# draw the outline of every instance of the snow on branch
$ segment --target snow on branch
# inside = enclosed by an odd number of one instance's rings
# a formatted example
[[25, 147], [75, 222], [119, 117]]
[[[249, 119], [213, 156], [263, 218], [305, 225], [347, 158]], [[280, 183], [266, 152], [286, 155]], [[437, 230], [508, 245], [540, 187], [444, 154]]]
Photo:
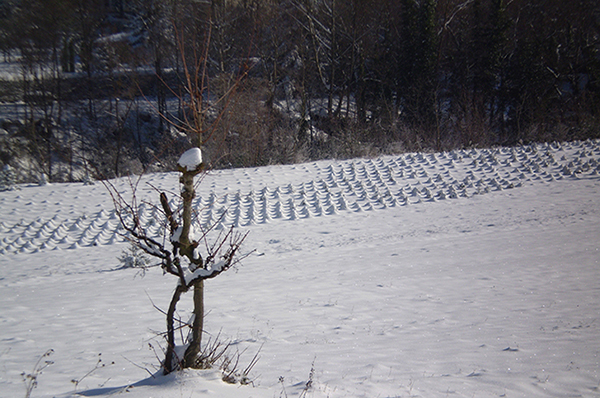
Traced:
[[[212, 247], [208, 250], [209, 254], [204, 264], [204, 267], [192, 268], [184, 274], [185, 283], [188, 288], [194, 285], [197, 281], [214, 278], [223, 272], [231, 268], [245, 258], [248, 254], [241, 256], [235, 257], [239, 250], [248, 233], [243, 234], [235, 232], [232, 226], [225, 235], [218, 237]], [[226, 246], [226, 241], [230, 242]], [[226, 249], [222, 252], [225, 246]]]

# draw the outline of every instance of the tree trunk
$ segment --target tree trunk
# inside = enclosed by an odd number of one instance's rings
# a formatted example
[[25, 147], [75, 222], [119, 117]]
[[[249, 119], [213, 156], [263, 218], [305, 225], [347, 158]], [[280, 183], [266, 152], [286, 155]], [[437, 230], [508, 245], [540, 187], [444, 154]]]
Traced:
[[180, 360], [176, 358], [175, 349], [175, 338], [174, 315], [176, 308], [176, 306], [182, 294], [186, 291], [186, 286], [178, 285], [173, 295], [167, 314], [167, 345], [164, 364], [163, 362], [164, 374], [168, 374], [175, 370], [179, 367]]
[[[179, 241], [179, 248], [180, 254], [188, 258], [191, 263], [198, 267], [203, 267], [202, 258], [195, 259], [194, 251], [197, 244], [194, 240], [194, 236], [190, 236], [192, 221], [192, 202], [195, 196], [194, 184], [193, 182], [194, 176], [199, 171], [195, 170], [190, 171], [184, 170], [180, 180], [183, 186], [181, 194], [183, 200], [182, 219], [183, 222], [181, 235]], [[195, 367], [200, 349], [203, 325], [204, 308], [203, 299], [203, 279], [194, 283], [194, 321], [192, 327], [192, 333], [189, 346], [185, 353], [183, 363], [183, 367]]]
[[184, 367], [197, 367], [198, 355], [200, 352], [203, 329], [204, 303], [204, 281], [200, 280], [194, 284], [194, 321], [192, 327], [192, 331], [190, 343], [184, 355]]
[[180, 247], [180, 254], [192, 259], [194, 255], [190, 252], [191, 246], [190, 233], [192, 222], [192, 202], [195, 196], [193, 177], [194, 179], [194, 173], [189, 171], [184, 171], [180, 179], [183, 186], [181, 193], [183, 202], [182, 217], [182, 231], [179, 239]]
[[155, 71], [157, 83], [157, 104], [158, 112], [159, 128], [159, 132], [164, 132], [164, 120], [168, 117], [167, 113], [166, 94], [164, 85], [165, 85], [163, 74], [162, 61], [162, 57], [160, 53], [161, 49], [156, 44], [155, 49], [156, 58], [155, 61]]
[[116, 130], [117, 137], [114, 172], [116, 178], [120, 177], [119, 168], [120, 159], [122, 142], [122, 133], [121, 124], [119, 118], [120, 118], [119, 111], [119, 102], [118, 97], [115, 101], [117, 132]]

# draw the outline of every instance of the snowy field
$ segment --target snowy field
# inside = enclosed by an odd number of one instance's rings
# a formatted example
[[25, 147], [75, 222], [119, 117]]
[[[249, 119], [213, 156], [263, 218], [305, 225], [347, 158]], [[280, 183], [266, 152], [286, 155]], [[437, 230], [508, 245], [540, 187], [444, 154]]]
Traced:
[[[324, 161], [295, 165], [213, 171], [203, 176], [196, 201], [199, 222], [232, 225], [249, 232], [245, 250], [257, 249], [238, 268], [206, 282], [206, 335], [231, 341], [244, 367], [258, 351], [260, 359], [252, 371], [253, 386], [226, 385], [215, 371], [194, 371], [151, 377], [158, 369], [162, 339], [156, 335], [166, 329], [164, 317], [152, 304], [165, 309], [177, 281], [154, 267], [142, 277], [136, 269], [122, 269], [117, 259], [128, 245], [121, 240], [110, 197], [103, 185], [63, 184], [27, 187], [0, 193], [0, 397], [25, 397], [26, 387], [22, 374], [33, 374], [36, 362], [48, 349], [54, 351], [40, 362], [53, 361], [39, 376], [31, 397], [116, 396], [136, 398], [223, 397], [600, 397], [600, 140], [510, 148], [413, 154], [344, 161]], [[144, 176], [140, 184], [140, 196], [158, 202], [153, 186], [175, 194], [178, 190], [176, 172]], [[159, 231], [152, 206], [146, 206], [141, 217], [150, 230]], [[191, 308], [191, 294], [185, 295], [179, 313], [185, 319]], [[124, 178], [113, 183], [125, 193], [131, 181]]]

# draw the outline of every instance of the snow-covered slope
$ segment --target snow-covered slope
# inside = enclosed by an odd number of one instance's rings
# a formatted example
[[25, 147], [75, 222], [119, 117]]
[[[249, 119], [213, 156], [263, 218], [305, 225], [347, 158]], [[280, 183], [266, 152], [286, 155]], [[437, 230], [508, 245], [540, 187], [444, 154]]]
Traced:
[[[253, 370], [254, 386], [228, 386], [212, 372], [191, 371], [166, 378], [144, 380], [159, 366], [154, 353], [164, 341], [155, 334], [164, 330], [164, 316], [152, 306], [166, 307], [175, 281], [154, 268], [142, 279], [136, 270], [119, 268], [118, 257], [124, 247], [108, 191], [101, 185], [64, 184], [29, 186], [0, 195], [0, 396], [15, 397], [26, 395], [21, 373], [31, 373], [38, 358], [49, 349], [54, 350], [32, 396], [68, 396], [76, 390], [88, 395], [122, 394], [131, 397], [289, 397], [302, 395], [318, 397], [387, 397], [600, 396], [600, 200], [600, 141], [418, 154], [343, 161], [324, 161], [297, 165], [214, 171], [202, 176], [196, 205], [200, 222], [208, 224], [217, 220], [250, 231], [245, 249], [257, 249], [240, 267], [206, 283], [207, 335], [230, 339], [248, 363], [259, 349], [261, 358]], [[176, 172], [144, 176], [138, 186], [140, 199], [157, 201], [156, 187], [174, 197], [178, 189]], [[143, 222], [159, 235], [154, 209], [148, 203], [142, 211]], [[121, 179], [113, 182], [124, 193], [135, 180]], [[186, 318], [191, 299], [185, 296], [180, 315]]]

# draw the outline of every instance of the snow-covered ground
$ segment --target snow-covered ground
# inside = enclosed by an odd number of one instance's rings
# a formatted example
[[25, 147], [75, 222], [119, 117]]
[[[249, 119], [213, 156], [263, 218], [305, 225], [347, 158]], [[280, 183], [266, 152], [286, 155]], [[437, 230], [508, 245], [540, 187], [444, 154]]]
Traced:
[[[191, 371], [153, 378], [163, 340], [156, 334], [165, 330], [164, 316], [153, 305], [165, 308], [177, 281], [154, 268], [141, 277], [136, 269], [122, 269], [117, 258], [128, 245], [121, 240], [110, 197], [103, 185], [61, 184], [28, 187], [0, 193], [0, 397], [24, 397], [26, 392], [22, 374], [32, 374], [39, 358], [50, 348], [54, 352], [41, 360], [53, 361], [39, 376], [32, 397], [69, 397], [77, 393], [87, 396], [166, 397], [600, 397], [600, 141], [588, 141], [512, 148], [413, 154], [344, 161], [324, 161], [297, 165], [213, 171], [203, 176], [196, 201], [200, 222], [208, 225], [225, 213], [221, 222], [250, 232], [244, 249], [257, 249], [240, 266], [206, 283], [206, 338], [219, 334], [241, 353], [242, 368], [258, 351], [260, 359], [251, 372], [254, 386], [226, 385], [215, 371]], [[153, 186], [174, 194], [178, 191], [176, 172], [144, 176], [139, 185], [139, 198], [158, 199]], [[153, 207], [146, 205], [141, 217], [149, 229], [158, 233]], [[180, 314], [185, 319], [191, 308], [190, 294], [182, 299]], [[128, 178], [113, 181], [124, 193], [130, 185]]]

